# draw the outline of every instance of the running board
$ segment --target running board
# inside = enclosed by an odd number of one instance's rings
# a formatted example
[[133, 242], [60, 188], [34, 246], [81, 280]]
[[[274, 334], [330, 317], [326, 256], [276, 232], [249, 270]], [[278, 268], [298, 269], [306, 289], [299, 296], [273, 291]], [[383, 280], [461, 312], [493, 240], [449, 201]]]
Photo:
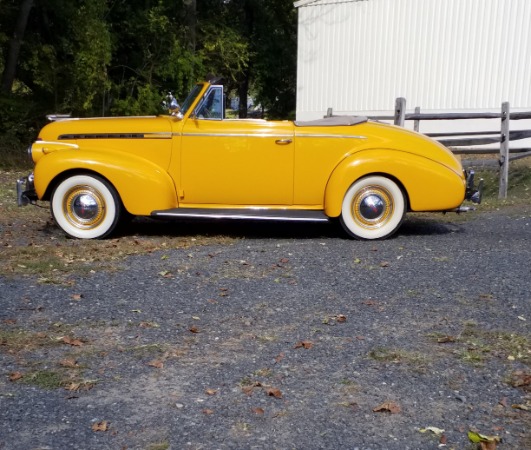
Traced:
[[217, 219], [245, 219], [275, 221], [293, 221], [316, 222], [325, 222], [330, 219], [325, 215], [323, 211], [311, 210], [297, 210], [256, 208], [234, 209], [219, 209], [197, 208], [178, 208], [174, 209], [153, 211], [151, 217], [170, 218], [194, 218]]

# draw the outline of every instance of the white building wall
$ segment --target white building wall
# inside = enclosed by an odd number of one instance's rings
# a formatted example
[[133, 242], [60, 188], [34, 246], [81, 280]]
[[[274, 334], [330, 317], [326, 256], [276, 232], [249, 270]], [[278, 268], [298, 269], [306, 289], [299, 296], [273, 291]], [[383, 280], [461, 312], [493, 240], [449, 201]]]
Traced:
[[299, 18], [297, 95], [297, 120], [308, 120], [322, 117], [331, 106], [335, 114], [379, 114], [392, 112], [396, 97], [406, 97], [409, 110], [419, 105], [423, 111], [457, 111], [500, 110], [502, 101], [510, 101], [512, 111], [526, 109], [531, 111], [531, 0], [320, 0], [297, 2]]

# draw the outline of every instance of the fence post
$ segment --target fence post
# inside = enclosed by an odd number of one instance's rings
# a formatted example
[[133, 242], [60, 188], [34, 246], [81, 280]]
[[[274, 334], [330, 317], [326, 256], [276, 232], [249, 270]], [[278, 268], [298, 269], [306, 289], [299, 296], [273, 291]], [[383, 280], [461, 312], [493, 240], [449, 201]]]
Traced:
[[499, 184], [499, 192], [498, 199], [507, 199], [508, 181], [509, 158], [510, 128], [510, 106], [509, 102], [502, 103], [501, 120], [500, 152], [499, 163], [500, 163]]
[[406, 104], [406, 99], [402, 97], [400, 97], [396, 99], [395, 107], [394, 124], [394, 125], [401, 126], [399, 127], [404, 127], [405, 122]]
[[[419, 132], [420, 124], [420, 120], [416, 119], [414, 122], [414, 131]], [[415, 109], [415, 113], [416, 115], [420, 114], [421, 110], [421, 108], [417, 106]]]

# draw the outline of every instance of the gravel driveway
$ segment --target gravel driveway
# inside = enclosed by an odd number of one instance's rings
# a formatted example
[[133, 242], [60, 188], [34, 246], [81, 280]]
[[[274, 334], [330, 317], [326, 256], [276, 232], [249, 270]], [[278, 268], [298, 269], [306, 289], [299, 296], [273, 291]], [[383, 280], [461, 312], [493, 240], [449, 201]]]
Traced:
[[[531, 207], [478, 213], [463, 219], [457, 216], [424, 216], [408, 219], [394, 238], [376, 242], [349, 241], [334, 225], [267, 225], [251, 223], [184, 224], [191, 242], [201, 235], [203, 245], [156, 251], [127, 258], [114, 270], [97, 270], [75, 276], [75, 284], [49, 284], [15, 275], [0, 276], [0, 449], [397, 449], [478, 448], [467, 439], [469, 429], [500, 438], [497, 449], [531, 449], [530, 341], [531, 305]], [[169, 232], [170, 224], [140, 223], [126, 239], [133, 239], [140, 233]], [[216, 236], [223, 234], [232, 237], [222, 246]], [[172, 236], [180, 237], [178, 224]]]

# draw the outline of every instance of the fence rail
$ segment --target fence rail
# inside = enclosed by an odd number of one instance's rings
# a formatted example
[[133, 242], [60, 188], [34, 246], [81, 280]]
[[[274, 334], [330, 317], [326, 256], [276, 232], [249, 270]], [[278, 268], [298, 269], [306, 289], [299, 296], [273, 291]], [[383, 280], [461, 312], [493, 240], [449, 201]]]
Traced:
[[[485, 131], [434, 133], [426, 133], [426, 135], [435, 139], [452, 150], [455, 154], [466, 155], [479, 155], [498, 154], [498, 160], [477, 160], [463, 161], [463, 165], [475, 165], [483, 167], [499, 167], [499, 193], [498, 197], [503, 199], [507, 198], [508, 177], [509, 162], [531, 156], [531, 147], [510, 148], [510, 141], [516, 141], [531, 138], [531, 130], [520, 130], [510, 131], [510, 121], [531, 119], [531, 111], [510, 113], [510, 106], [508, 102], [502, 103], [500, 112], [451, 113], [421, 113], [417, 106], [414, 113], [406, 113], [406, 99], [401, 97], [396, 99], [394, 116], [370, 116], [369, 119], [382, 120], [392, 120], [395, 125], [404, 127], [406, 120], [414, 121], [414, 130], [419, 131], [421, 121], [483, 119], [500, 119], [500, 129], [496, 131]], [[486, 148], [473, 148], [469, 146], [477, 145], [488, 145], [489, 144], [500, 144], [496, 147]], [[327, 115], [333, 115], [330, 107]]]

